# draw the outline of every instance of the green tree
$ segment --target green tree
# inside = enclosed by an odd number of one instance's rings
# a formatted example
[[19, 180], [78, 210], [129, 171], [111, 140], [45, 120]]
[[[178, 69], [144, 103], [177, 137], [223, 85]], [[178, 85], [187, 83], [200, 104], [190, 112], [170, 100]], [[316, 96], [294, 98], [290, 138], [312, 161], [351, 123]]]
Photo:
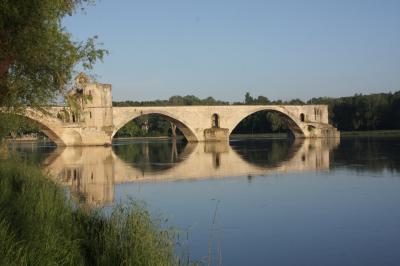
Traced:
[[297, 98], [296, 99], [290, 100], [289, 103], [291, 105], [304, 105], [305, 103], [301, 100]]
[[254, 100], [252, 96], [251, 96], [249, 92], [246, 92], [245, 97], [245, 104], [253, 104]]
[[180, 96], [174, 95], [176, 96], [171, 96], [168, 101], [171, 105], [184, 105], [184, 100], [182, 96]]
[[257, 100], [257, 104], [269, 104], [270, 102], [268, 98], [264, 96], [258, 96]]
[[27, 1], [17, 0], [1, 0], [0, 5], [0, 106], [10, 106], [14, 107], [25, 106], [38, 107], [49, 103], [64, 90], [66, 86], [71, 80], [74, 68], [80, 65], [85, 70], [92, 69], [93, 65], [98, 59], [102, 59], [106, 52], [105, 50], [96, 48], [96, 37], [90, 38], [84, 42], [74, 42], [71, 35], [62, 25], [62, 20], [65, 16], [72, 15], [85, 4], [92, 3], [92, 0], [31, 0]]

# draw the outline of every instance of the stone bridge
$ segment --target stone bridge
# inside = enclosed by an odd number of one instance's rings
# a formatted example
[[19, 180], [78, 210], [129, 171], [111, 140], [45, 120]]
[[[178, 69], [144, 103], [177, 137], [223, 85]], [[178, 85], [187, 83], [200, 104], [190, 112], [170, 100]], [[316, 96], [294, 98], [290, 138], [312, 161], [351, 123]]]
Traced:
[[37, 122], [45, 134], [59, 146], [83, 146], [110, 145], [116, 132], [130, 121], [143, 115], [153, 114], [158, 115], [174, 123], [180, 130], [189, 142], [216, 141], [227, 141], [234, 128], [246, 117], [260, 111], [270, 111], [275, 113], [285, 120], [294, 138], [339, 138], [339, 132], [328, 121], [328, 107], [324, 105], [236, 105], [214, 106], [164, 106], [142, 107], [113, 107], [112, 100], [111, 85], [92, 82], [84, 76], [78, 76], [75, 88], [71, 91], [70, 95], [79, 94], [91, 99], [86, 101], [80, 100], [80, 113], [69, 111], [69, 107], [47, 107], [45, 112], [29, 108], [20, 114]]

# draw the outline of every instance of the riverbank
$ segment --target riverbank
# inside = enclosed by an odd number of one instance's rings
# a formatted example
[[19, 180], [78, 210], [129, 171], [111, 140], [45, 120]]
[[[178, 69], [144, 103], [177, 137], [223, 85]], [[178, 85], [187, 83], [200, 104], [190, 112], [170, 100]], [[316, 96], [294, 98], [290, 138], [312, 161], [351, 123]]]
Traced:
[[[287, 133], [262, 133], [260, 134], [231, 134], [230, 138], [233, 139], [276, 139], [287, 138]], [[159, 136], [155, 137], [122, 137], [114, 138], [114, 140], [122, 141], [127, 140], [139, 140], [137, 141], [144, 140], [173, 140], [173, 138], [169, 136]], [[185, 136], [178, 136], [177, 135], [176, 140], [183, 140]]]
[[[150, 136], [146, 137], [116, 137], [112, 139], [115, 140], [122, 141], [127, 140], [162, 140], [173, 140], [174, 138], [170, 136]], [[184, 138], [184, 136], [178, 136], [174, 139], [179, 140], [183, 140]]]
[[340, 131], [341, 137], [400, 137], [400, 130], [375, 130], [373, 131]]
[[144, 206], [136, 202], [114, 208], [111, 214], [105, 215], [100, 209], [91, 209], [74, 204], [67, 196], [65, 190], [50, 180], [35, 166], [26, 165], [14, 158], [0, 161], [0, 265], [178, 265], [179, 259], [174, 255], [175, 239], [174, 233], [169, 230], [161, 229], [162, 224], [158, 221], [152, 219]]
[[259, 134], [231, 134], [230, 139], [239, 139], [237, 140], [246, 139], [282, 139], [287, 138], [287, 133], [261, 133]]

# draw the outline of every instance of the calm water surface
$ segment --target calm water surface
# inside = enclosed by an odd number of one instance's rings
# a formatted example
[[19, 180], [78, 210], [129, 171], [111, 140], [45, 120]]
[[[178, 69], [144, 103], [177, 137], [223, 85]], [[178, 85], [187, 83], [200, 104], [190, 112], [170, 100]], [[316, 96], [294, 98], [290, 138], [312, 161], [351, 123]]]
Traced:
[[345, 138], [340, 141], [314, 140], [297, 141], [283, 140], [231, 140], [230, 145], [215, 143], [186, 144], [182, 142], [162, 141], [116, 141], [113, 147], [57, 148], [42, 143], [14, 144], [9, 146], [30, 160], [42, 165], [57, 181], [68, 187], [74, 199], [92, 206], [113, 206], [114, 202], [126, 201], [133, 198], [145, 201], [153, 213], [162, 213], [168, 220], [168, 224], [177, 226], [187, 233], [182, 241], [187, 244], [192, 259], [202, 259], [208, 264], [209, 257], [213, 265], [400, 265], [400, 138]]

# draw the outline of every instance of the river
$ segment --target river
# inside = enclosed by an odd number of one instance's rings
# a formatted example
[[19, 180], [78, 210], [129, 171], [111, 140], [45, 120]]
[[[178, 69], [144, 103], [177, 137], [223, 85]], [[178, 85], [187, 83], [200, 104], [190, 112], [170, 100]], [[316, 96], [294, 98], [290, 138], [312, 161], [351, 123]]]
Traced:
[[400, 265], [400, 138], [363, 138], [359, 137], [336, 140], [292, 140], [232, 139], [229, 144], [219, 143], [199, 143], [195, 144], [169, 140], [116, 140], [112, 147], [93, 147], [59, 148], [44, 142], [11, 143], [9, 147], [27, 160], [41, 165], [57, 182], [68, 188], [73, 200], [95, 208], [104, 206], [109, 209], [117, 203], [135, 199], [145, 202], [151, 212], [168, 219], [167, 224], [182, 229], [181, 244], [192, 259], [201, 260], [212, 265]]

